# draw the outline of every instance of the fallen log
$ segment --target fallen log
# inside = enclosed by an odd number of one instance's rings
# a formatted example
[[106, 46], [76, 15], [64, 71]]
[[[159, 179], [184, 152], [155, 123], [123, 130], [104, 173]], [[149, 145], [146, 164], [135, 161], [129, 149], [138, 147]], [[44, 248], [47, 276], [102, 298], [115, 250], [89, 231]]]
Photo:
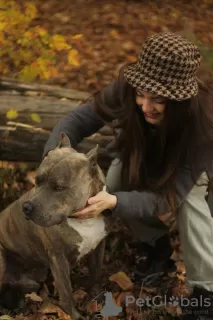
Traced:
[[[37, 162], [41, 161], [44, 146], [53, 128], [59, 121], [63, 117], [68, 113], [72, 111], [85, 99], [89, 97], [89, 93], [76, 90], [61, 88], [56, 86], [33, 83], [24, 83], [14, 79], [4, 77], [0, 77], [0, 159], [8, 161]], [[99, 164], [104, 168], [108, 167], [112, 159], [106, 149], [107, 144], [115, 138], [111, 128], [105, 126], [97, 133], [85, 139], [77, 146], [77, 150], [81, 152], [86, 153], [97, 144], [100, 144]], [[17, 116], [11, 122], [6, 113], [12, 109], [16, 110]], [[32, 114], [37, 114], [38, 123], [33, 120]]]
[[[1, 95], [0, 100], [0, 124], [5, 125], [8, 120], [6, 116], [7, 112], [12, 109], [16, 110], [18, 114], [17, 119], [14, 119], [19, 122], [28, 124], [32, 125], [46, 129], [51, 130], [62, 117], [68, 113], [72, 111], [79, 105], [80, 101], [73, 101], [67, 100], [63, 101], [49, 97], [43, 96], [45, 97], [19, 96], [12, 96]], [[31, 117], [34, 113], [38, 115], [40, 119], [40, 123], [36, 123]]]
[[[8, 122], [8, 124], [4, 126], [0, 126], [0, 154], [1, 160], [12, 161], [32, 162], [39, 163], [41, 160], [44, 146], [50, 134], [50, 131], [40, 128], [36, 128], [32, 126], [20, 123]], [[80, 152], [86, 153], [92, 149], [98, 143], [100, 147], [100, 150], [98, 160], [99, 165], [104, 169], [107, 169], [112, 160], [112, 156], [106, 151], [106, 146], [113, 141], [114, 137], [113, 135], [105, 135], [99, 132], [84, 139], [79, 143], [76, 149]], [[111, 133], [110, 129], [105, 126], [102, 130], [103, 133], [107, 134]]]
[[27, 91], [42, 92], [48, 93], [48, 95], [61, 98], [66, 98], [74, 100], [83, 100], [89, 97], [89, 93], [71, 89], [67, 89], [55, 86], [46, 85], [34, 83], [25, 83], [15, 79], [7, 77], [0, 77], [0, 89], [3, 90], [7, 89], [11, 90], [15, 90], [25, 92]]
[[[51, 130], [62, 117], [73, 110], [83, 101], [87, 99], [90, 95], [88, 92], [83, 92], [76, 90], [63, 88], [56, 86], [33, 83], [24, 83], [12, 78], [0, 77], [0, 125], [4, 125], [8, 122], [7, 116], [7, 112], [12, 109], [16, 110], [17, 114], [15, 121], [28, 124], [46, 129]], [[36, 114], [40, 120], [37, 124], [33, 119], [31, 114]]]

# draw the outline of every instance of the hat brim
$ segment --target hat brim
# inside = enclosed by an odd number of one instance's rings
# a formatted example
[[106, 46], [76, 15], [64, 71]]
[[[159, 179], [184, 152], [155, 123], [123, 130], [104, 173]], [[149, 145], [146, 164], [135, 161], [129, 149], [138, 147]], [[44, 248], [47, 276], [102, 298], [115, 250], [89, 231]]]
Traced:
[[124, 71], [124, 77], [129, 84], [133, 87], [164, 97], [169, 99], [174, 100], [180, 101], [185, 100], [197, 95], [198, 91], [198, 84], [196, 79], [186, 85], [182, 86], [178, 85], [170, 85], [169, 83], [166, 85], [144, 75], [142, 70], [141, 70], [136, 62], [128, 66]]

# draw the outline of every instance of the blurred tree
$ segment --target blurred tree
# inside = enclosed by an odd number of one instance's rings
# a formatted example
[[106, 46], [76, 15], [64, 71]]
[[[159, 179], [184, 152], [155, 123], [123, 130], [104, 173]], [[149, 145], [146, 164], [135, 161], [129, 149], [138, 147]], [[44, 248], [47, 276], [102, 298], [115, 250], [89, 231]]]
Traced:
[[0, 68], [0, 74], [5, 75], [10, 74], [24, 81], [31, 81], [37, 79], [46, 79], [57, 77], [58, 69], [58, 63], [62, 57], [64, 57], [68, 66], [79, 66], [79, 56], [77, 50], [73, 49], [71, 44], [72, 38], [80, 37], [83, 35], [77, 35], [66, 37], [58, 34], [54, 35], [50, 35], [48, 31], [38, 25], [32, 27], [32, 21], [37, 17], [37, 11], [36, 7], [33, 3], [27, 2], [21, 5], [12, 0], [0, 0], [0, 48], [1, 46], [0, 57], [1, 61]]

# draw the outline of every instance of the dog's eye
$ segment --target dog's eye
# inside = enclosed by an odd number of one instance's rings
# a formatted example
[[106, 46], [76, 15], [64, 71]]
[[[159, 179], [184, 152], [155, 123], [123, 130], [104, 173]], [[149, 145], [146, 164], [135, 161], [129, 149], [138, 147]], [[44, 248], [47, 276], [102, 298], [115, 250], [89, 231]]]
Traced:
[[57, 186], [57, 185], [53, 188], [57, 191], [60, 191], [64, 190], [64, 187], [60, 186]]

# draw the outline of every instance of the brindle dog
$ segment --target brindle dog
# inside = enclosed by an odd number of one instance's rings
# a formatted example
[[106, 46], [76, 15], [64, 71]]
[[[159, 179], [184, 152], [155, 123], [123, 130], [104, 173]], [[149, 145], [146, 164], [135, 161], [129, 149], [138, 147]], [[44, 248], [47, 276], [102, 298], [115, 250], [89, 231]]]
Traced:
[[104, 246], [104, 240], [110, 231], [115, 219], [109, 216], [107, 217], [102, 214], [94, 218], [84, 219], [72, 218], [72, 214], [87, 205], [87, 199], [105, 188], [105, 177], [97, 163], [98, 146], [85, 155], [73, 149], [67, 136], [61, 133], [61, 138], [57, 147], [49, 152], [40, 165], [37, 171], [35, 187], [13, 203], [0, 214], [0, 302], [4, 304], [10, 304], [9, 308], [14, 308], [14, 304], [18, 303], [21, 294], [37, 290], [46, 277], [47, 269], [51, 270], [60, 298], [60, 306], [75, 320], [84, 318], [75, 308], [70, 277], [70, 268], [75, 266], [79, 260], [89, 253], [89, 268], [92, 273], [91, 278], [94, 285], [100, 277]]

